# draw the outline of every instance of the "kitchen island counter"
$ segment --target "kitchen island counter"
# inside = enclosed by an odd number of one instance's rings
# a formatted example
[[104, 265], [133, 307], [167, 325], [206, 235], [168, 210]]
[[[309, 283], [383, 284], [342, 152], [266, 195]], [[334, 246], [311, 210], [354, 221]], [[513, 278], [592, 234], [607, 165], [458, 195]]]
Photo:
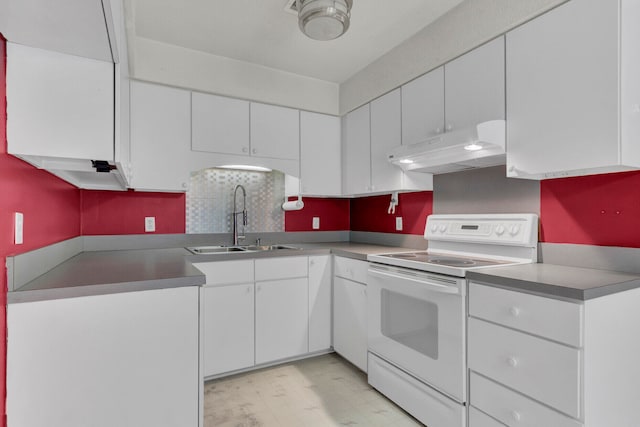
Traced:
[[467, 272], [467, 278], [472, 281], [518, 291], [526, 292], [554, 298], [578, 301], [583, 301], [633, 289], [640, 287], [640, 275], [604, 270], [574, 267], [552, 264], [535, 263], [527, 264], [488, 268]]

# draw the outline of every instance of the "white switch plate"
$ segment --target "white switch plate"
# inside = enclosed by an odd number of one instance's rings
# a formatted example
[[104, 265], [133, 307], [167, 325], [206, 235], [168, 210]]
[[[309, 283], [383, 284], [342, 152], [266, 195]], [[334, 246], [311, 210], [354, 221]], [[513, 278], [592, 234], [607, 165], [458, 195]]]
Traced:
[[396, 217], [396, 231], [402, 231], [403, 227], [403, 221], [402, 217]]
[[155, 232], [156, 228], [155, 227], [155, 217], [145, 217], [145, 232]]
[[313, 217], [312, 223], [312, 227], [315, 231], [316, 230], [320, 229], [320, 218], [318, 217]]
[[24, 218], [23, 213], [15, 212], [14, 217], [14, 244], [23, 244], [23, 232]]

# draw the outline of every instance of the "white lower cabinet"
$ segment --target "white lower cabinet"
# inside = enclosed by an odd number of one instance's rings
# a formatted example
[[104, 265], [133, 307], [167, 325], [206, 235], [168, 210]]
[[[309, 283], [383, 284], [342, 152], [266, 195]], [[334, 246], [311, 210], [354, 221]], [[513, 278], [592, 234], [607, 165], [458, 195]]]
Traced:
[[256, 327], [255, 340], [256, 344], [255, 355], [256, 364], [260, 364], [301, 355], [308, 353], [308, 278], [287, 279], [261, 282], [256, 283]]
[[[334, 279], [333, 310], [333, 345], [336, 352], [362, 370], [367, 372], [367, 320], [366, 309], [367, 303], [365, 283], [353, 281], [336, 275]], [[363, 261], [352, 260], [335, 257], [336, 274], [352, 272], [355, 265], [356, 269], [355, 277], [358, 277], [357, 271], [369, 264]], [[348, 269], [342, 268], [345, 260], [350, 267]]]
[[7, 308], [8, 335], [7, 358], [7, 426], [46, 426], [55, 427], [84, 426], [104, 427], [167, 426], [199, 426], [199, 400], [200, 402], [198, 287], [177, 288], [11, 304]]
[[202, 302], [205, 309], [202, 314], [203, 338], [203, 372], [206, 377], [250, 367], [254, 365], [254, 282], [249, 283], [223, 286], [206, 286], [201, 289]]
[[570, 302], [498, 288], [483, 284], [470, 282], [469, 290], [468, 364], [470, 371], [469, 393], [471, 405], [469, 427], [499, 426], [494, 419], [507, 426], [537, 427], [542, 426], [569, 427], [637, 426], [638, 422], [636, 407], [640, 397], [637, 356], [640, 352], [640, 340], [636, 339], [640, 331], [640, 288], [582, 301]]
[[327, 255], [280, 257], [199, 263], [193, 264], [207, 276], [206, 285], [201, 288], [202, 348], [203, 374], [205, 378], [219, 375], [310, 353], [331, 350], [331, 256]]
[[331, 261], [332, 257], [329, 255], [309, 256], [309, 352], [315, 352], [330, 349], [332, 344], [331, 321], [331, 292], [332, 276]]

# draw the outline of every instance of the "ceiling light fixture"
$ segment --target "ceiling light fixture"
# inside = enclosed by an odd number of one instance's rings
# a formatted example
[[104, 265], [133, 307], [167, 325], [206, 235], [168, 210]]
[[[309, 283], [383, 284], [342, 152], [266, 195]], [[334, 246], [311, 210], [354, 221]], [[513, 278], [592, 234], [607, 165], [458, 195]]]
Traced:
[[304, 34], [313, 39], [323, 41], [332, 40], [339, 37], [346, 32], [350, 24], [350, 11], [352, 6], [353, 0], [296, 0], [298, 13], [299, 27]]

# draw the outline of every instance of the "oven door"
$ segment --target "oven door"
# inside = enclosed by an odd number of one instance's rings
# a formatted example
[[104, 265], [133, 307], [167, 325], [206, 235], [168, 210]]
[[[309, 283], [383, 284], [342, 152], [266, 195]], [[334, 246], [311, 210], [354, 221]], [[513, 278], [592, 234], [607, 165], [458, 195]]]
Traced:
[[369, 268], [367, 287], [368, 347], [370, 351], [461, 403], [466, 402], [465, 371], [465, 300], [464, 296], [466, 283], [465, 279], [422, 272], [420, 271], [372, 264]]

